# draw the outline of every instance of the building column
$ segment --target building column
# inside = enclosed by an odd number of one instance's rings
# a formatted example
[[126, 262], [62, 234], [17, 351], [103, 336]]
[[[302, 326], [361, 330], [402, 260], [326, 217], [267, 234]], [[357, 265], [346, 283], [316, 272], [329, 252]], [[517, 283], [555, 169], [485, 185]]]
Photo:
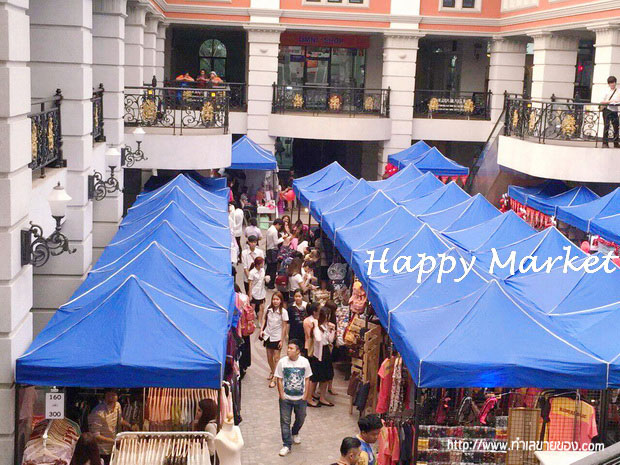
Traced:
[[620, 80], [620, 25], [617, 24], [591, 28], [596, 34], [595, 51], [592, 92], [591, 102], [600, 102], [609, 88], [607, 82], [607, 78], [612, 75]]
[[155, 73], [158, 82], [161, 82], [162, 84], [165, 79], [165, 51], [166, 33], [168, 25], [160, 22], [157, 29], [156, 48]]
[[[125, 86], [143, 86], [145, 77], [144, 74], [144, 47], [147, 6], [138, 3], [129, 2], [127, 6], [127, 18], [125, 24]], [[150, 80], [152, 76], [147, 78]]]
[[378, 163], [377, 172], [379, 179], [383, 173], [389, 155], [398, 152], [411, 146], [412, 134], [413, 108], [416, 68], [419, 34], [407, 34], [385, 33], [384, 40], [382, 88], [390, 88], [389, 108], [392, 127], [390, 139], [384, 142], [382, 155]]
[[93, 77], [92, 72], [92, 0], [64, 0], [62, 9], [54, 2], [46, 0], [30, 0], [31, 42], [31, 60], [30, 64], [32, 75], [41, 78], [32, 80], [32, 97], [52, 96], [58, 86], [62, 91], [61, 119], [63, 143], [63, 156], [67, 163], [66, 180], [66, 191], [71, 197], [62, 231], [69, 239], [71, 247], [76, 249], [76, 253], [54, 256], [43, 266], [35, 270], [34, 323], [36, 329], [46, 323], [57, 307], [65, 302], [82, 281], [92, 262], [92, 230], [93, 212], [92, 203], [88, 198], [88, 177], [92, 172], [93, 161], [92, 114]]
[[532, 75], [532, 99], [549, 99], [553, 95], [559, 98], [573, 98], [575, 77], [578, 49], [578, 38], [543, 32], [532, 34], [534, 41], [534, 65]]
[[30, 53], [29, 20], [27, 15], [28, 1], [18, 0], [0, 1], [0, 96], [0, 147], [0, 222], [0, 303], [0, 393], [0, 465], [12, 465], [14, 450], [14, 368], [16, 358], [22, 355], [32, 340], [32, 317], [30, 310], [32, 303], [32, 268], [29, 264], [22, 268], [20, 258], [20, 230], [29, 228], [28, 219], [31, 195], [32, 170], [27, 166], [31, 159], [31, 125], [28, 116], [31, 106], [30, 71], [28, 64]]
[[[126, 0], [94, 0], [93, 7], [93, 86], [97, 87], [100, 82], [104, 87], [104, 128], [107, 145], [111, 147], [119, 147], [124, 141], [124, 98], [123, 94], [125, 78], [125, 34]], [[114, 192], [101, 201], [93, 201], [93, 261], [97, 260], [116, 231], [123, 212], [123, 196], [121, 192]], [[105, 161], [105, 152], [102, 157], [97, 157], [94, 168], [107, 179], [110, 175], [110, 170]], [[114, 172], [122, 186], [123, 177], [122, 170], [119, 166]]]
[[502, 112], [504, 103], [504, 93], [522, 94], [523, 90], [525, 69], [526, 49], [527, 45], [525, 41], [520, 41], [511, 39], [497, 38], [491, 42], [491, 52], [489, 74], [488, 90], [492, 93], [491, 100], [491, 120], [495, 122]]
[[156, 53], [157, 39], [158, 25], [160, 21], [160, 18], [149, 14], [146, 18], [144, 33], [144, 51], [143, 78], [145, 82], [151, 82], [156, 73]]
[[249, 50], [248, 85], [247, 133], [248, 137], [268, 150], [273, 151], [275, 143], [275, 138], [268, 135], [269, 119], [272, 106], [273, 84], [277, 82], [278, 68], [278, 58], [280, 38], [280, 34], [283, 29], [276, 26], [247, 26]]

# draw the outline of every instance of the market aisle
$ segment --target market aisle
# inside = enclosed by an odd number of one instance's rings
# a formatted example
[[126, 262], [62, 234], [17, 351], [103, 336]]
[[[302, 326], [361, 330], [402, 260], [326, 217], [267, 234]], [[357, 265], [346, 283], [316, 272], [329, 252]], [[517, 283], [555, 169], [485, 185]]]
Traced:
[[278, 452], [282, 446], [280, 434], [278, 401], [276, 388], [270, 389], [266, 378], [269, 372], [264, 349], [258, 340], [254, 339], [252, 350], [252, 364], [242, 382], [242, 420], [241, 427], [245, 443], [242, 455], [242, 465], [268, 465], [280, 463], [291, 465], [326, 465], [336, 462], [339, 456], [339, 449], [342, 438], [357, 434], [357, 410], [349, 416], [349, 398], [346, 394], [346, 382], [337, 369], [334, 384], [335, 391], [338, 395], [332, 397], [335, 407], [308, 408], [306, 421], [301, 431], [302, 444], [293, 446], [292, 452], [287, 457], [279, 457]]

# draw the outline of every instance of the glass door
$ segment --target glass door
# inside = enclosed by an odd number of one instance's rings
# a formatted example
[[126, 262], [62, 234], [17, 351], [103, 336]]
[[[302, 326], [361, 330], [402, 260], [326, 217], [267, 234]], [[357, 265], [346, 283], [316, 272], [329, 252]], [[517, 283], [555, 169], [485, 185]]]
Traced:
[[327, 107], [328, 97], [328, 93], [327, 88], [329, 84], [329, 74], [331, 49], [324, 47], [312, 47], [308, 46], [306, 49], [306, 70], [305, 85], [306, 83], [305, 96], [306, 108], [314, 110], [323, 110]]

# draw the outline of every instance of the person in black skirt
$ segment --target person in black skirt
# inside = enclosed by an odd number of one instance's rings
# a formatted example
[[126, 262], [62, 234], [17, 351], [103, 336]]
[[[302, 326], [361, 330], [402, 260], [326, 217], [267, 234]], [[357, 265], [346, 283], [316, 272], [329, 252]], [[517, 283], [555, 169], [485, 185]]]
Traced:
[[[311, 382], [318, 383], [318, 396], [314, 396], [314, 400], [318, 400], [318, 405], [331, 407], [335, 405], [326, 399], [326, 394], [329, 381], [334, 378], [331, 355], [331, 347], [334, 341], [336, 332], [335, 325], [328, 320], [329, 312], [327, 308], [323, 307], [320, 311], [318, 320], [314, 325], [313, 331], [314, 347], [314, 352], [310, 360], [312, 372]], [[308, 404], [315, 407], [316, 404]]]

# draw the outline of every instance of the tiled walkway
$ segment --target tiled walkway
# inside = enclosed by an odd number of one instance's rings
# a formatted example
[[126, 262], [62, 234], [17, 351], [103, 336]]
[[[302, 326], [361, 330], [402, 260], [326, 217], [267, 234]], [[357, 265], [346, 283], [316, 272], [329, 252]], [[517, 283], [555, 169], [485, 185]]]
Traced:
[[279, 414], [276, 388], [270, 389], [266, 378], [269, 372], [264, 349], [259, 341], [255, 339], [252, 348], [252, 365], [248, 370], [242, 384], [242, 413], [243, 421], [240, 426], [243, 434], [245, 445], [242, 455], [242, 465], [268, 465], [281, 463], [288, 465], [328, 465], [337, 461], [342, 438], [357, 434], [357, 411], [349, 415], [349, 398], [346, 394], [346, 384], [341, 373], [336, 370], [336, 377], [334, 381], [334, 388], [337, 395], [332, 397], [335, 407], [308, 408], [306, 421], [301, 431], [302, 444], [293, 446], [292, 453], [285, 457], [279, 457], [278, 452], [282, 446], [279, 423]]

